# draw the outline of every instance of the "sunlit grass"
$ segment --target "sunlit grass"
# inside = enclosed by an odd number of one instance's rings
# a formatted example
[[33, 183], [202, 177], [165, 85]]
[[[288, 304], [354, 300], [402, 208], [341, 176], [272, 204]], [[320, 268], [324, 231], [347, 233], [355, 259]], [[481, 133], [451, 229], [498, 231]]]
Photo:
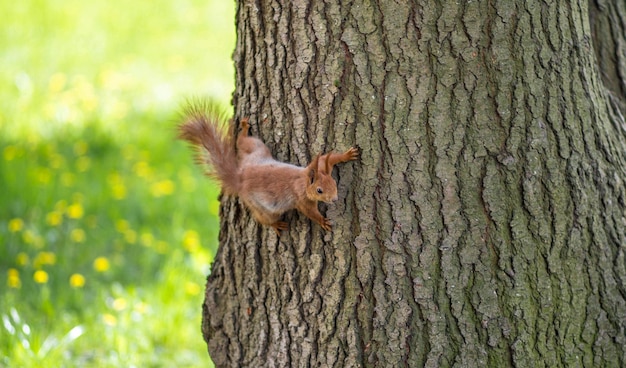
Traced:
[[3, 21], [0, 31], [0, 175], [0, 367], [133, 367], [210, 366], [200, 329], [201, 306], [205, 279], [216, 249], [218, 227], [216, 189], [194, 168], [186, 145], [174, 140], [178, 106], [188, 96], [206, 95], [228, 104], [233, 83], [230, 56], [234, 43], [233, 3], [220, 1], [134, 2], [108, 1], [40, 1], [0, 2]]

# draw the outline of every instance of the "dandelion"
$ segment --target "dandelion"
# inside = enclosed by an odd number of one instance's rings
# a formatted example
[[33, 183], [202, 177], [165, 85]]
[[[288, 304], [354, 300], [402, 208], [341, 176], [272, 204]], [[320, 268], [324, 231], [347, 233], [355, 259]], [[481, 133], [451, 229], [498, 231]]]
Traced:
[[91, 165], [91, 160], [89, 157], [85, 156], [80, 156], [76, 161], [76, 166], [78, 171], [80, 172], [84, 172], [88, 170]]
[[56, 153], [53, 153], [50, 157], [49, 161], [49, 165], [51, 168], [58, 169], [65, 165], [65, 160], [63, 156]]
[[106, 313], [108, 314], [103, 314], [102, 318], [104, 323], [109, 326], [115, 326], [117, 323], [117, 319], [114, 315], [110, 314]]
[[49, 278], [48, 273], [42, 270], [38, 270], [34, 273], [33, 278], [36, 283], [42, 284], [47, 283]]
[[127, 308], [127, 303], [126, 299], [122, 298], [117, 298], [113, 301], [112, 305], [113, 309], [117, 311], [121, 311]]
[[146, 303], [142, 302], [139, 302], [134, 304], [134, 310], [139, 313], [142, 314], [143, 314], [148, 310], [148, 306]]
[[67, 213], [68, 217], [74, 219], [78, 219], [82, 218], [84, 214], [84, 210], [81, 204], [79, 203], [75, 203], [67, 207]]
[[135, 147], [130, 145], [127, 145], [122, 148], [122, 153], [124, 160], [128, 161], [132, 160], [135, 156], [136, 155], [136, 151]]
[[194, 296], [200, 294], [201, 290], [201, 286], [196, 283], [192, 282], [186, 282], [185, 287], [185, 292], [189, 295]]
[[152, 170], [147, 162], [143, 161], [139, 161], [133, 166], [133, 170], [138, 177], [145, 178], [149, 178], [152, 174], [153, 170]]
[[66, 187], [70, 187], [74, 185], [75, 180], [75, 176], [73, 173], [69, 172], [63, 172], [61, 175], [61, 183]]
[[86, 281], [84, 276], [83, 275], [78, 273], [75, 273], [71, 275], [69, 279], [69, 283], [72, 288], [82, 288], [85, 284]]
[[24, 266], [28, 264], [30, 260], [28, 254], [24, 253], [25, 252], [21, 252], [17, 254], [16, 259], [16, 263], [21, 266]]
[[50, 78], [48, 87], [50, 92], [55, 93], [62, 91], [66, 84], [67, 80], [67, 78], [65, 74], [61, 73], [55, 73]]
[[131, 229], [130, 229], [125, 232], [124, 231], [124, 235], [125, 241], [129, 244], [135, 244], [137, 240], [137, 235], [135, 231]]
[[7, 286], [11, 288], [20, 288], [21, 286], [21, 282], [19, 272], [17, 269], [13, 268], [9, 268], [8, 271]]
[[54, 210], [56, 211], [49, 212], [46, 216], [46, 223], [51, 226], [56, 226], [60, 225], [63, 221], [63, 217], [61, 212]]
[[31, 230], [25, 230], [22, 234], [22, 239], [24, 243], [33, 245], [37, 248], [42, 248], [44, 245], [44, 241], [43, 237], [36, 234]]
[[36, 177], [38, 181], [42, 184], [47, 184], [50, 182], [52, 175], [51, 170], [47, 168], [41, 167], [37, 169], [36, 170]]
[[78, 156], [84, 156], [88, 149], [88, 146], [86, 142], [82, 140], [81, 140], [77, 142], [76, 142], [73, 147], [74, 153]]
[[98, 107], [99, 103], [99, 99], [93, 93], [91, 94], [83, 97], [82, 104], [82, 110], [89, 112], [93, 111]]
[[143, 232], [140, 237], [140, 241], [142, 245], [146, 247], [151, 247], [154, 243], [154, 239], [155, 241], [153, 234], [152, 234], [148, 232]]
[[93, 264], [93, 268], [98, 272], [105, 272], [110, 269], [110, 264], [109, 260], [105, 257], [99, 257], [94, 260]]
[[59, 212], [65, 212], [67, 208], [67, 202], [64, 200], [60, 200], [55, 203], [55, 210]]
[[130, 229], [130, 225], [128, 221], [123, 219], [118, 219], [115, 224], [115, 227], [118, 232], [123, 233], [124, 233]]
[[13, 233], [18, 232], [22, 230], [24, 226], [24, 221], [20, 218], [12, 218], [8, 223], [8, 230]]
[[150, 188], [151, 194], [155, 197], [160, 197], [170, 195], [174, 192], [175, 188], [175, 183], [170, 180], [163, 180], [153, 184]]
[[75, 229], [73, 229], [70, 233], [70, 238], [76, 243], [81, 243], [85, 241], [86, 237], [85, 231], [83, 229], [77, 228]]
[[113, 173], [108, 176], [108, 180], [111, 191], [111, 194], [114, 199], [118, 200], [125, 199], [127, 192], [126, 187], [120, 174], [118, 173]]
[[220, 201], [215, 200], [211, 200], [209, 204], [209, 213], [213, 214], [213, 215], [217, 216], [219, 215]]
[[17, 157], [18, 156], [19, 156], [20, 151], [18, 147], [9, 145], [10, 146], [5, 147], [3, 153], [5, 161], [11, 161]]
[[192, 253], [196, 251], [200, 248], [200, 243], [199, 236], [197, 232], [193, 230], [189, 230], [184, 233], [183, 238], [183, 246], [188, 252]]
[[119, 100], [115, 100], [112, 105], [113, 105], [111, 109], [111, 116], [115, 119], [120, 119], [120, 120], [126, 117], [130, 108], [129, 104], [127, 102]]
[[179, 177], [180, 182], [181, 180], [182, 189], [186, 192], [193, 192], [197, 189], [198, 185], [198, 184], [194, 176], [191, 175], [191, 171], [186, 169], [185, 169]]
[[43, 266], [44, 265], [52, 265], [56, 264], [56, 254], [52, 252], [39, 252], [33, 261], [33, 265], [35, 268], [39, 268]]

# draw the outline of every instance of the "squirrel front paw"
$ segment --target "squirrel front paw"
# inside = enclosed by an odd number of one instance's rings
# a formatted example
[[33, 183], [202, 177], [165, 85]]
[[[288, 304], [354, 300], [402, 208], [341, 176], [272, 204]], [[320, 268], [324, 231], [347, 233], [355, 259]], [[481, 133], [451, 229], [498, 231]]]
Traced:
[[344, 154], [346, 157], [348, 161], [357, 159], [359, 155], [359, 151], [358, 148], [354, 147], [349, 148]]
[[323, 218], [321, 222], [320, 221], [320, 225], [324, 230], [328, 231], [332, 231], [332, 226], [330, 220], [326, 218]]

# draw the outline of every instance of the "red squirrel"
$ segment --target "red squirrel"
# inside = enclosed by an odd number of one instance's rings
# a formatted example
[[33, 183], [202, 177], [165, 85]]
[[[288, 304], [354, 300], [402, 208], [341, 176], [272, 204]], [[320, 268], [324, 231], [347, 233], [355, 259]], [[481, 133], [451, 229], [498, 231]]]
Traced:
[[235, 150], [233, 127], [226, 128], [228, 123], [224, 116], [206, 104], [192, 104], [185, 109], [183, 122], [178, 126], [179, 138], [191, 143], [198, 151], [197, 162], [209, 165], [208, 176], [218, 181], [226, 194], [238, 196], [259, 223], [273, 227], [279, 237], [281, 230], [287, 229], [287, 223], [279, 220], [282, 214], [294, 208], [316, 222], [326, 231], [331, 231], [331, 222], [318, 211], [317, 201], [329, 203], [337, 200], [337, 184], [331, 176], [333, 166], [338, 163], [356, 160], [358, 156], [358, 149], [352, 147], [343, 153], [328, 153], [315, 156], [308, 166], [302, 167], [277, 161], [272, 156], [267, 146], [259, 139], [248, 135], [249, 131], [248, 117], [240, 120], [241, 131], [237, 137]]

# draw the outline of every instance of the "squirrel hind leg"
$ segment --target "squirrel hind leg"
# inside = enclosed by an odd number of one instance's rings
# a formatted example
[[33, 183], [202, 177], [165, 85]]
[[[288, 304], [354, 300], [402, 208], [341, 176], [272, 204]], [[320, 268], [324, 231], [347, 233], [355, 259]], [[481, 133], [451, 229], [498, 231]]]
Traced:
[[276, 233], [278, 237], [280, 237], [280, 233], [282, 230], [286, 230], [288, 228], [288, 224], [286, 222], [280, 221], [278, 221], [270, 225], [274, 230]]
[[240, 120], [241, 131], [240, 135], [243, 136], [248, 136], [249, 132], [249, 122], [248, 124], [249, 118], [247, 117], [245, 117]]

